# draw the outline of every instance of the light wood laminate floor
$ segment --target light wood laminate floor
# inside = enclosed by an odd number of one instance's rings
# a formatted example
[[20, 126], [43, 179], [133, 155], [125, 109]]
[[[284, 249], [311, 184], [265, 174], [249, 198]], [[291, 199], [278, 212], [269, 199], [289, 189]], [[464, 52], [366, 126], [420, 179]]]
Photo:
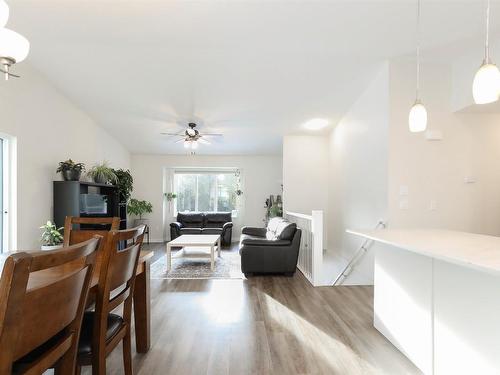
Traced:
[[[298, 271], [293, 278], [277, 276], [271, 277], [255, 277], [248, 280], [151, 280], [152, 316], [152, 349], [146, 354], [133, 354], [134, 374], [174, 374], [178, 375], [199, 374], [225, 375], [264, 374], [282, 375], [297, 374], [421, 374], [391, 343], [373, 328], [373, 287], [329, 287], [313, 288]], [[108, 358], [108, 374], [123, 374], [121, 345]], [[164, 248], [157, 245], [150, 245], [155, 251]], [[85, 368], [83, 374], [90, 374], [90, 368]], [[158, 251], [156, 257], [163, 255], [163, 251]]]

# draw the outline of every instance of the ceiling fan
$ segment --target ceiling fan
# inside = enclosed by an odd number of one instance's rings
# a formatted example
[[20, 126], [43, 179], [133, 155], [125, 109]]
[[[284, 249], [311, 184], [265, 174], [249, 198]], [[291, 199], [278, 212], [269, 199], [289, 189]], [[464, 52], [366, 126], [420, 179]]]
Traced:
[[188, 128], [182, 132], [174, 133], [163, 132], [160, 134], [168, 136], [181, 137], [174, 143], [179, 143], [183, 142], [185, 148], [189, 148], [194, 149], [198, 148], [198, 143], [205, 144], [211, 144], [205, 137], [213, 137], [222, 136], [222, 134], [212, 133], [200, 133], [196, 128], [197, 124], [192, 122], [188, 124]]

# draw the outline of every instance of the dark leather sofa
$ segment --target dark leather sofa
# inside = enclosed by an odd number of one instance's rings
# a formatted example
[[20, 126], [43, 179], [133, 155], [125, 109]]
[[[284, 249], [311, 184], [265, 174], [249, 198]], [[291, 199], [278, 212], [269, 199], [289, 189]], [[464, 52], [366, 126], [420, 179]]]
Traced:
[[217, 234], [221, 235], [221, 246], [228, 246], [231, 244], [233, 223], [230, 212], [205, 213], [201, 212], [191, 212], [189, 213], [178, 213], [177, 217], [177, 221], [170, 224], [170, 228], [171, 240], [172, 240], [184, 234]]
[[301, 230], [297, 228], [295, 223], [292, 223], [282, 218], [274, 218], [269, 221], [267, 228], [243, 227], [240, 239], [241, 271], [247, 276], [251, 276], [255, 273], [283, 273], [289, 276], [293, 276], [297, 265], [301, 236]]

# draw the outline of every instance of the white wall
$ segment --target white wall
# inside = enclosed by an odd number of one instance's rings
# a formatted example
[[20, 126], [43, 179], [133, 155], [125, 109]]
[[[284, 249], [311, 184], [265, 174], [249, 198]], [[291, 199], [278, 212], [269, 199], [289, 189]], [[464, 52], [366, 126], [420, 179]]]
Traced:
[[[330, 134], [329, 200], [328, 250], [333, 253], [336, 262], [345, 265], [361, 245], [360, 239], [346, 233], [347, 228], [373, 228], [380, 219], [387, 220], [387, 175], [389, 131], [389, 68], [386, 62], [379, 70], [371, 82]], [[373, 255], [370, 251], [355, 268], [344, 284], [371, 284], [373, 280]]]
[[[164, 168], [198, 167], [203, 168], [213, 167], [240, 168], [244, 184], [243, 189], [243, 217], [237, 217], [233, 231], [233, 240], [238, 240], [241, 227], [246, 225], [262, 227], [265, 214], [265, 200], [272, 194], [281, 194], [282, 174], [282, 156], [220, 156], [176, 155], [154, 155], [132, 154], [131, 168], [134, 179], [134, 190], [132, 194], [133, 198], [148, 200], [153, 204], [153, 213], [149, 215], [151, 232], [151, 240], [156, 241], [162, 241], [169, 238], [169, 223], [174, 221], [173, 212], [168, 212], [168, 206], [165, 202], [163, 195], [164, 191]], [[166, 229], [164, 225], [164, 206], [166, 211]]]
[[17, 137], [17, 249], [39, 249], [40, 226], [53, 215], [52, 181], [60, 178], [56, 173], [58, 162], [69, 158], [86, 163], [89, 167], [96, 162], [107, 160], [114, 167], [129, 168], [130, 156], [127, 150], [83, 112], [74, 105], [64, 96], [50, 85], [42, 75], [25, 63], [15, 67], [22, 77], [5, 82], [0, 80], [0, 114], [1, 112], [0, 132]]
[[[391, 227], [410, 227], [443, 228], [498, 235], [500, 231], [500, 173], [498, 166], [500, 162], [500, 115], [451, 113], [452, 74], [450, 65], [440, 64], [425, 64], [422, 68], [422, 99], [427, 107], [429, 115], [428, 128], [441, 131], [443, 135], [443, 141], [427, 141], [423, 133], [415, 134], [409, 133], [407, 123], [408, 111], [414, 97], [414, 64], [403, 61], [393, 61], [390, 66], [391, 117], [389, 155], [389, 222]], [[401, 185], [408, 186], [408, 197], [400, 196]], [[409, 209], [400, 209], [401, 200], [407, 200]], [[465, 179], [474, 179], [475, 183], [465, 183]]]
[[297, 135], [293, 136], [285, 136], [283, 140], [283, 174], [284, 196], [284, 207], [286, 211], [306, 214], [310, 215], [312, 210], [322, 210], [326, 211], [328, 203], [328, 139], [324, 136], [314, 136]]

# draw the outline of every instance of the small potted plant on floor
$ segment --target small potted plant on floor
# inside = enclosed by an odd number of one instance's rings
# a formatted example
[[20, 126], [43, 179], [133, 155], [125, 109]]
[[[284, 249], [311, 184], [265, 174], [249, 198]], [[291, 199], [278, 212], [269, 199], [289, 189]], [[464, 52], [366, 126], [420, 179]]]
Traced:
[[109, 167], [107, 162], [103, 162], [102, 164], [95, 165], [89, 170], [87, 174], [95, 183], [104, 184], [115, 184], [118, 182], [118, 178], [112, 168]]
[[45, 222], [47, 223], [39, 228], [43, 230], [41, 237], [41, 244], [42, 242], [41, 250], [54, 250], [63, 247], [63, 236], [60, 231], [64, 228], [57, 228], [56, 225], [50, 221]]
[[56, 172], [61, 173], [64, 180], [67, 181], [79, 181], [82, 173], [85, 169], [85, 165], [82, 163], [76, 163], [70, 159], [65, 161], [59, 162], [59, 166]]
[[128, 213], [135, 216], [139, 216], [139, 219], [135, 219], [134, 224], [135, 226], [143, 224], [148, 225], [148, 219], [145, 219], [141, 216], [147, 213], [152, 213], [152, 205], [150, 202], [143, 200], [131, 199], [127, 206]]

